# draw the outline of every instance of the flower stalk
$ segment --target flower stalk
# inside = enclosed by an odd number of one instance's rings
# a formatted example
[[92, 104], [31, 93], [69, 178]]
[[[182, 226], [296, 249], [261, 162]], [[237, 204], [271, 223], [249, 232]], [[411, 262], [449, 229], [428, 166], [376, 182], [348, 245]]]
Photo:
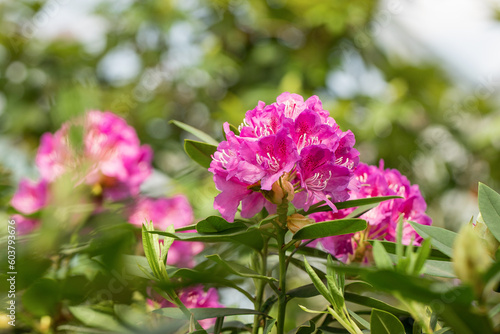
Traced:
[[283, 202], [277, 207], [278, 215], [279, 226], [277, 230], [277, 239], [279, 255], [279, 284], [278, 288], [279, 292], [278, 299], [278, 309], [277, 330], [277, 334], [284, 334], [284, 324], [286, 312], [286, 305], [287, 301], [286, 296], [286, 268], [287, 270], [286, 256], [285, 237], [287, 230], [287, 222], [288, 200], [285, 198], [283, 198]]

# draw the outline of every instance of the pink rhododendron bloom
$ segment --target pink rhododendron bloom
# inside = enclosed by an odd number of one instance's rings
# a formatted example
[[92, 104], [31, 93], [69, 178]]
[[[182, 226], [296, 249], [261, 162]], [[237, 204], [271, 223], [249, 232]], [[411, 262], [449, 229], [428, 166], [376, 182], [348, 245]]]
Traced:
[[[42, 136], [40, 146], [36, 158], [36, 163], [42, 177], [50, 182], [54, 180], [64, 173], [71, 172], [80, 175], [76, 182], [84, 182], [101, 191], [104, 197], [113, 200], [118, 200], [138, 194], [140, 185], [151, 173], [152, 150], [146, 145], [141, 146], [135, 130], [120, 117], [110, 112], [90, 111], [82, 118], [63, 124], [60, 130], [53, 134], [47, 133]], [[71, 131], [83, 131], [82, 148], [76, 147], [70, 143]]]
[[22, 215], [18, 214], [15, 214], [10, 218], [15, 221], [16, 233], [19, 235], [25, 235], [31, 233], [34, 229], [38, 227], [40, 223], [38, 219], [30, 218], [28, 218]]
[[[318, 240], [323, 246], [327, 250], [343, 262], [353, 260], [366, 261], [365, 252], [366, 240], [377, 239], [392, 241], [396, 241], [397, 226], [399, 219], [403, 217], [403, 244], [408, 245], [413, 241], [413, 245], [420, 245], [422, 239], [407, 221], [411, 221], [425, 225], [431, 225], [431, 219], [425, 214], [426, 204], [417, 185], [411, 185], [407, 178], [394, 169], [385, 169], [381, 160], [380, 167], [360, 163], [355, 171], [355, 175], [358, 186], [353, 188], [350, 193], [350, 199], [358, 199], [383, 196], [400, 196], [404, 198], [384, 201], [360, 217], [368, 222], [367, 230], [351, 234], [323, 238]], [[344, 218], [356, 209], [350, 208], [332, 212], [322, 212], [311, 215], [317, 222]]]
[[[139, 226], [147, 222], [152, 221], [156, 229], [163, 231], [170, 225], [174, 225], [175, 228], [180, 228], [191, 224], [194, 219], [193, 211], [187, 199], [184, 195], [177, 195], [170, 198], [160, 198], [156, 199], [150, 198], [139, 198], [132, 209], [128, 219], [130, 223]], [[184, 242], [175, 240], [168, 251], [167, 264], [188, 267], [194, 267], [194, 256], [201, 252], [204, 248], [204, 244], [200, 242]]]
[[38, 211], [46, 205], [48, 200], [48, 183], [43, 179], [39, 181], [35, 182], [27, 179], [23, 179], [19, 184], [19, 186], [11, 201], [12, 206], [18, 211], [23, 214], [29, 215], [34, 213]]
[[[178, 293], [179, 298], [182, 302], [187, 308], [223, 308], [224, 306], [219, 303], [219, 298], [217, 290], [214, 288], [210, 288], [205, 292], [202, 286], [194, 286], [185, 288]], [[158, 296], [153, 299], [159, 304], [160, 308], [172, 307], [176, 307], [175, 305], [162, 298]], [[209, 319], [199, 320], [200, 325], [206, 329], [214, 324], [216, 320], [214, 317]], [[149, 305], [153, 305], [154, 304], [152, 300], [148, 300]]]
[[23, 215], [30, 215], [36, 213], [47, 205], [49, 198], [49, 185], [45, 180], [33, 181], [24, 178], [19, 184], [18, 189], [11, 200], [11, 204], [20, 214], [16, 214], [12, 216], [12, 219], [16, 221], [16, 229], [18, 234], [21, 235], [27, 234], [34, 230], [39, 224], [39, 219], [26, 217]]
[[226, 220], [233, 221], [240, 202], [242, 206], [241, 217], [250, 218], [265, 207], [270, 214], [276, 211], [276, 200], [272, 203], [265, 198], [277, 198], [268, 194], [276, 189], [276, 184], [290, 184], [293, 192], [288, 198], [294, 198], [293, 202], [296, 207], [306, 209], [319, 201], [324, 200], [336, 211], [334, 202], [342, 201], [347, 199], [353, 172], [359, 161], [357, 150], [353, 148], [355, 141], [351, 131], [343, 132], [336, 123], [322, 107], [321, 101], [316, 95], [305, 101], [299, 94], [283, 93], [277, 98], [277, 102], [267, 105], [260, 100], [256, 108], [247, 112], [237, 135], [231, 131], [228, 122], [223, 126], [227, 140], [220, 143], [215, 153], [209, 171], [213, 172], [216, 188], [221, 192], [214, 201], [214, 206]]

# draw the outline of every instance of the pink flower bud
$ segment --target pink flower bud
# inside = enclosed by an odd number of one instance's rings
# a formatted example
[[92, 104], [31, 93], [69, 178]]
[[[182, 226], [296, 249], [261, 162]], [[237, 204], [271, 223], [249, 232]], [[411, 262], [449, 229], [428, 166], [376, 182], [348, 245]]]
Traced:
[[290, 231], [295, 234], [298, 230], [305, 226], [312, 224], [315, 222], [313, 219], [306, 217], [300, 214], [292, 214], [291, 216], [287, 217], [287, 226]]

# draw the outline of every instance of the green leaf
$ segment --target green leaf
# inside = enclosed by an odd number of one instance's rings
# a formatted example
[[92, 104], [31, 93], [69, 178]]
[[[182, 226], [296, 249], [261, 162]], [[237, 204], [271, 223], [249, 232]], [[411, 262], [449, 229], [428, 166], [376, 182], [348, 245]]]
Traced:
[[367, 282], [371, 284], [376, 288], [395, 295], [403, 296], [407, 300], [413, 300], [430, 306], [435, 310], [440, 311], [440, 317], [458, 334], [469, 334], [478, 333], [491, 334], [493, 332], [489, 318], [485, 315], [479, 313], [472, 308], [471, 304], [474, 298], [474, 294], [471, 288], [467, 286], [451, 287], [447, 284], [422, 277], [416, 277], [402, 274], [398, 272], [385, 270], [377, 272], [366, 271], [362, 274]]
[[[159, 260], [157, 248], [159, 248], [159, 245], [155, 245], [155, 239], [153, 234], [148, 232], [153, 228], [151, 224], [148, 229], [145, 224], [143, 224], [142, 231], [142, 237], [144, 252], [149, 265], [155, 277], [159, 280], [162, 278], [162, 275], [159, 264]], [[157, 235], [156, 238], [157, 240]]]
[[[250, 309], [234, 308], [190, 308], [189, 311], [194, 315], [195, 319], [200, 320], [211, 318], [223, 317], [237, 315], [250, 315], [259, 314], [263, 315], [261, 312]], [[153, 312], [170, 318], [179, 319], [185, 319], [185, 316], [180, 309], [176, 308], [163, 308], [152, 311]]]
[[[175, 240], [174, 238], [169, 237], [165, 237], [163, 241], [163, 245], [161, 248], [161, 258], [160, 260], [162, 264], [165, 264], [166, 258], [167, 260], [168, 251]], [[165, 232], [175, 233], [175, 229], [174, 225], [170, 225], [166, 228]]]
[[217, 317], [214, 326], [214, 330], [213, 334], [219, 334], [221, 333], [224, 321], [224, 317]]
[[188, 132], [197, 137], [206, 143], [216, 146], [220, 143], [213, 138], [209, 135], [202, 131], [184, 123], [174, 120], [172, 120], [169, 122]]
[[354, 312], [352, 310], [348, 309], [347, 311], [360, 325], [369, 330], [371, 329], [371, 325], [364, 319]]
[[264, 329], [263, 334], [267, 334], [271, 333], [272, 330], [276, 322], [276, 319], [269, 319], [265, 321], [267, 322], [266, 323]]
[[241, 231], [239, 230], [246, 229], [246, 225], [242, 223], [237, 221], [233, 223], [228, 222], [222, 218], [218, 216], [210, 216], [205, 219], [201, 221], [196, 224], [196, 230], [201, 234], [206, 234], [222, 232], [230, 230], [232, 232]]
[[212, 155], [217, 151], [217, 147], [213, 145], [191, 140], [185, 138], [184, 149], [189, 157], [201, 166], [208, 169], [212, 161]]
[[389, 312], [393, 314], [408, 316], [411, 315], [407, 311], [397, 308], [380, 300], [376, 299], [372, 297], [365, 296], [355, 293], [345, 292], [344, 295], [345, 300], [356, 304], [365, 306], [371, 308], [375, 308]]
[[439, 330], [434, 332], [434, 334], [453, 334], [453, 331], [448, 327], [444, 327]]
[[404, 327], [397, 317], [388, 312], [376, 309], [373, 309], [371, 315], [370, 320], [371, 334], [405, 334]]
[[391, 269], [393, 268], [393, 264], [391, 259], [382, 244], [377, 240], [375, 240], [373, 244], [373, 254], [376, 266], [381, 269]]
[[255, 301], [251, 294], [241, 287], [234, 282], [223, 277], [223, 275], [207, 275], [205, 271], [200, 271], [193, 269], [181, 268], [169, 274], [170, 277], [183, 278], [183, 282], [187, 281], [191, 284], [204, 284], [209, 283], [212, 285], [227, 287], [233, 288], [239, 291], [246, 296], [251, 302]]
[[315, 322], [309, 321], [308, 326], [300, 326], [296, 332], [296, 334], [311, 334], [315, 332], [316, 331], [316, 327], [314, 323]]
[[333, 297], [331, 296], [329, 291], [314, 270], [307, 261], [307, 260], [304, 256], [304, 261], [305, 269], [310, 278], [311, 278], [312, 282], [321, 295], [327, 300], [330, 304], [335, 305], [335, 301]]
[[422, 225], [409, 221], [411, 225], [419, 235], [425, 239], [430, 237], [432, 245], [443, 253], [451, 258], [452, 254], [453, 244], [457, 233], [441, 228], [433, 226]]
[[105, 313], [99, 312], [89, 307], [85, 306], [70, 306], [69, 309], [74, 316], [81, 322], [87, 326], [122, 333], [128, 333], [131, 332], [121, 325], [114, 317], [110, 315]]
[[422, 243], [420, 249], [419, 247], [416, 253], [417, 255], [415, 262], [413, 270], [413, 274], [417, 275], [421, 272], [425, 265], [425, 263], [430, 254], [431, 250], [431, 239], [425, 239]]
[[[431, 249], [430, 253], [428, 258], [433, 260], [446, 261], [450, 261], [450, 257], [440, 251], [436, 249]], [[384, 247], [389, 254], [396, 254], [396, 243], [388, 241], [383, 240], [379, 240], [379, 241]], [[408, 247], [408, 246], [403, 245], [403, 255]], [[413, 246], [413, 248], [417, 250], [417, 253], [420, 248], [420, 246]], [[371, 244], [373, 244], [372, 240], [367, 241]]]
[[[334, 204], [338, 210], [343, 209], [362, 206], [367, 205], [379, 203], [383, 201], [400, 198], [403, 198], [399, 196], [385, 196], [381, 197], [373, 197], [360, 199], [350, 200], [347, 201], [334, 203]], [[300, 210], [298, 213], [305, 215], [308, 215], [316, 212], [320, 212], [331, 211], [331, 209], [328, 205], [324, 205], [314, 208], [310, 209], [305, 213], [304, 210]]]
[[319, 292], [315, 285], [311, 283], [288, 291], [287, 294], [290, 298], [308, 298], [313, 297], [319, 295]]
[[298, 230], [293, 236], [293, 240], [313, 239], [345, 234], [352, 233], [366, 229], [367, 225], [366, 221], [359, 219], [338, 219], [340, 220], [335, 220], [316, 223], [305, 226]]
[[60, 292], [59, 283], [52, 279], [47, 278], [43, 278], [38, 280], [27, 289], [22, 295], [22, 303], [25, 309], [30, 312], [39, 317], [47, 315], [53, 315], [56, 310], [57, 305], [59, 301]]
[[445, 261], [427, 260], [424, 265], [423, 273], [427, 274], [428, 275], [439, 277], [452, 278], [456, 278], [456, 276], [454, 272], [453, 265], [451, 262]]
[[223, 260], [218, 254], [212, 254], [205, 257], [219, 264], [235, 275], [248, 278], [252, 278], [261, 279], [270, 282], [277, 281], [275, 278], [261, 275], [253, 270], [239, 264], [235, 262]]
[[482, 183], [479, 183], [478, 197], [479, 207], [480, 212], [483, 219], [488, 228], [495, 238], [500, 242], [500, 194], [499, 194], [489, 187]]
[[166, 232], [154, 231], [148, 233], [167, 236], [175, 238], [177, 240], [192, 242], [196, 241], [207, 242], [237, 242], [246, 245], [259, 251], [263, 248], [264, 242], [261, 234], [259, 230], [249, 228], [251, 229], [234, 232], [232, 230], [228, 230], [214, 234], [186, 233], [177, 233], [175, 234]]

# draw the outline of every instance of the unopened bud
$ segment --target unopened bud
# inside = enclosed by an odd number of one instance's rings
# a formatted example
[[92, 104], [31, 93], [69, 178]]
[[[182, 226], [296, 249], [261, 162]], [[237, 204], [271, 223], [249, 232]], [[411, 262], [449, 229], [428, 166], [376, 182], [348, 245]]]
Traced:
[[288, 201], [292, 201], [294, 197], [294, 188], [292, 184], [288, 181], [282, 179], [281, 184], [279, 180], [273, 183], [271, 191], [264, 192], [264, 196], [271, 202], [278, 205], [282, 203], [284, 198], [286, 197]]
[[468, 224], [461, 229], [454, 242], [453, 249], [453, 256], [452, 258], [454, 270], [458, 278], [464, 282], [473, 286], [476, 294], [480, 294], [484, 286], [482, 278], [483, 275], [491, 265], [492, 261], [488, 255], [488, 251], [485, 243], [474, 230], [472, 225]]
[[479, 212], [476, 222], [473, 229], [484, 241], [488, 250], [488, 254], [494, 259], [496, 252], [500, 246], [500, 244], [496, 238], [493, 235], [485, 223], [483, 219], [481, 214]]
[[315, 221], [312, 219], [304, 216], [300, 214], [293, 214], [287, 217], [287, 226], [290, 231], [295, 234], [298, 230], [307, 225], [313, 224]]

